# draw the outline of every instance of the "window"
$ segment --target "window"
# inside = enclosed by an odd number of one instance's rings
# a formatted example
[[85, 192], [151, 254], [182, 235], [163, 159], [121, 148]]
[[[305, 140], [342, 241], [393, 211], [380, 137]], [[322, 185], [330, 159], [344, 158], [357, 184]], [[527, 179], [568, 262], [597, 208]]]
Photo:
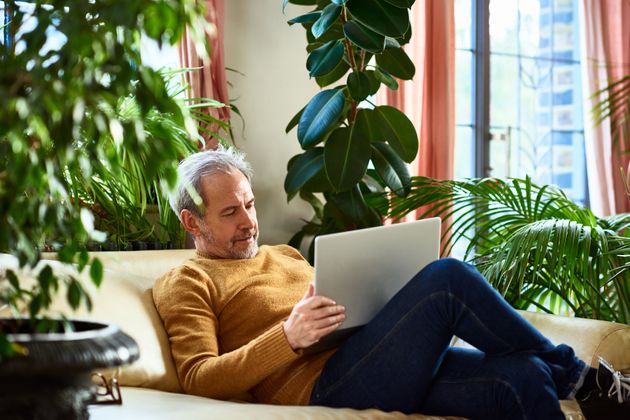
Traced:
[[578, 0], [455, 0], [456, 6], [456, 169], [456, 177], [483, 176], [508, 177], [523, 177], [529, 174], [537, 184], [555, 184], [561, 188], [575, 201], [584, 205], [588, 203], [584, 146], [580, 60]]

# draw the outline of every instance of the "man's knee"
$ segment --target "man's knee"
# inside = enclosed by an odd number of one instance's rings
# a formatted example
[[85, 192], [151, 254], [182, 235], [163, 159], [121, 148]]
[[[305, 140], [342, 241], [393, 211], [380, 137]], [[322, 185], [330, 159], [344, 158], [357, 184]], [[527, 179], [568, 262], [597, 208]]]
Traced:
[[418, 281], [429, 282], [437, 287], [451, 289], [459, 285], [470, 286], [470, 282], [482, 278], [474, 268], [468, 264], [454, 258], [443, 258], [432, 262], [425, 267], [415, 276], [414, 280]]

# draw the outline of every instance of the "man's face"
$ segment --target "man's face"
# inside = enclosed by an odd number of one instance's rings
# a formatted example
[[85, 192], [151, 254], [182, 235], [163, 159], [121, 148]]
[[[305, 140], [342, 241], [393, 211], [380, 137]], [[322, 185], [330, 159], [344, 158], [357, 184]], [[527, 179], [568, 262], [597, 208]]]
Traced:
[[253, 193], [249, 181], [239, 170], [228, 173], [215, 173], [205, 176], [201, 183], [201, 194], [206, 205], [205, 214], [198, 221], [199, 232], [196, 234], [195, 243], [198, 250], [214, 258], [236, 259], [253, 258], [258, 250], [258, 227]]

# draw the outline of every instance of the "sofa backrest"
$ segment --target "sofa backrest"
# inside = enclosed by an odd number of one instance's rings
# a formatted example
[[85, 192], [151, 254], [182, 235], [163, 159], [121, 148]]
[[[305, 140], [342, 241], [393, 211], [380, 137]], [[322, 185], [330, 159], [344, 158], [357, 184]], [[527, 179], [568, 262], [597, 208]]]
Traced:
[[[91, 254], [100, 259], [104, 266], [103, 282], [98, 289], [89, 281], [89, 267], [78, 273], [74, 267], [51, 260], [44, 260], [33, 271], [20, 273], [21, 280], [27, 282], [33, 280], [42, 266], [48, 263], [57, 275], [73, 275], [80, 280], [92, 298], [93, 307], [90, 313], [83, 306], [76, 313], [70, 309], [65, 299], [66, 291], [61, 287], [48, 313], [49, 316], [65, 315], [71, 318], [96, 320], [116, 324], [126, 333], [135, 339], [140, 349], [140, 357], [136, 362], [105, 373], [111, 375], [116, 374], [120, 385], [152, 388], [170, 392], [182, 392], [170, 351], [169, 340], [153, 302], [151, 289], [157, 278], [193, 255], [195, 250], [165, 250], [161, 251], [100, 252]], [[0, 267], [17, 269], [17, 260], [9, 255], [0, 255]]]

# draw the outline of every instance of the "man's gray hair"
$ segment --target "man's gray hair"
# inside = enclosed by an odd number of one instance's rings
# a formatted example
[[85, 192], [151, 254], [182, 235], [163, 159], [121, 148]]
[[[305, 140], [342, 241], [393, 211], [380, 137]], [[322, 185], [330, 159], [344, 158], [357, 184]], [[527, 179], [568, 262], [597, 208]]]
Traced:
[[204, 207], [201, 202], [196, 203], [195, 199], [203, 198], [201, 195], [201, 181], [204, 176], [216, 173], [230, 173], [236, 170], [240, 171], [248, 180], [251, 183], [253, 172], [251, 166], [245, 159], [245, 155], [241, 152], [233, 148], [227, 148], [220, 146], [215, 150], [198, 152], [189, 156], [180, 162], [178, 169], [178, 179], [177, 186], [169, 198], [169, 202], [172, 209], [180, 219], [181, 210], [186, 209], [197, 216], [201, 218]]

